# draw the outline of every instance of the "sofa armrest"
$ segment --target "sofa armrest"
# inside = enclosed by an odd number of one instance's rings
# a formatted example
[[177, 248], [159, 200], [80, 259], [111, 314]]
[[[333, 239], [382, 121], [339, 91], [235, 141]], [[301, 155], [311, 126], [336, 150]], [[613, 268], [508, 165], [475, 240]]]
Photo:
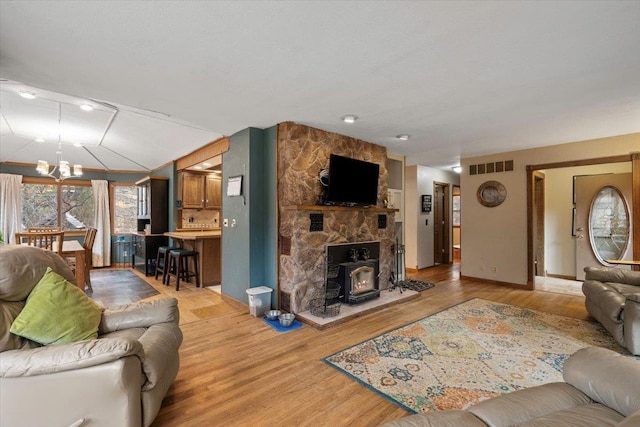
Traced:
[[84, 341], [62, 345], [45, 346], [27, 350], [11, 350], [0, 353], [0, 377], [7, 378], [33, 376], [73, 370], [85, 368], [110, 362], [128, 356], [134, 355], [143, 360], [143, 349], [141, 344], [134, 340], [118, 338], [111, 339], [110, 338]]
[[155, 387], [166, 372], [171, 369], [169, 365], [179, 358], [174, 356], [176, 355], [183, 339], [182, 333], [179, 327], [172, 323], [161, 323], [149, 327], [139, 339], [139, 341], [143, 347], [145, 356], [143, 360], [142, 367], [146, 377], [146, 381], [143, 387], [143, 391], [149, 390]]
[[624, 315], [624, 325], [623, 329], [625, 345], [630, 352], [635, 355], [640, 355], [640, 293], [628, 295], [626, 297]]
[[105, 309], [99, 328], [99, 334], [103, 334], [129, 328], [146, 328], [155, 324], [168, 322], [178, 324], [179, 320], [178, 302], [176, 298], [162, 298], [156, 300], [139, 302], [112, 308]]
[[563, 368], [563, 376], [565, 381], [583, 392], [595, 401], [609, 407], [627, 417], [640, 409], [640, 362], [631, 357], [622, 355], [608, 349], [595, 347], [588, 347], [579, 350], [567, 359]]

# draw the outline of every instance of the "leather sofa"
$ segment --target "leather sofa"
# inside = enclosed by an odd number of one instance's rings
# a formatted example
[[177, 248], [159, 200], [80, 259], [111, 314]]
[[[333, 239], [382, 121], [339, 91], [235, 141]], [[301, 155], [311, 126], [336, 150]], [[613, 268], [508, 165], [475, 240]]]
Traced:
[[465, 410], [451, 410], [414, 415], [384, 424], [384, 427], [505, 427], [509, 426], [544, 427], [558, 426], [569, 427], [603, 427], [607, 426], [624, 427], [640, 426], [640, 361], [630, 356], [624, 356], [604, 348], [588, 347], [577, 351], [565, 361], [563, 371], [564, 382], [555, 382], [520, 390], [483, 401]]
[[603, 325], [619, 344], [625, 347], [634, 355], [640, 355], [640, 272], [618, 268], [596, 267], [586, 267], [584, 270], [586, 274], [582, 287], [587, 311], [599, 322]]
[[176, 298], [167, 298], [103, 309], [98, 331], [98, 338], [65, 344], [43, 346], [13, 334], [9, 330], [12, 323], [25, 305], [26, 298], [49, 267], [70, 282], [75, 283], [75, 277], [63, 259], [56, 254], [37, 248], [12, 245], [0, 246], [0, 425], [10, 427], [54, 426], [129, 427], [149, 426], [157, 415], [163, 399], [179, 370], [178, 349], [182, 342]]

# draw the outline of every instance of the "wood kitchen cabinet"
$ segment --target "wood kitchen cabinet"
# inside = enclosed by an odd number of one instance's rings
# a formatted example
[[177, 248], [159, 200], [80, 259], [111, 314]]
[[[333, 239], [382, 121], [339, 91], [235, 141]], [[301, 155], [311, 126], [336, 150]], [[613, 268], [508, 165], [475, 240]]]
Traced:
[[211, 173], [207, 174], [194, 173], [190, 172], [182, 172], [182, 208], [187, 209], [220, 209], [221, 205], [221, 178], [216, 174]]

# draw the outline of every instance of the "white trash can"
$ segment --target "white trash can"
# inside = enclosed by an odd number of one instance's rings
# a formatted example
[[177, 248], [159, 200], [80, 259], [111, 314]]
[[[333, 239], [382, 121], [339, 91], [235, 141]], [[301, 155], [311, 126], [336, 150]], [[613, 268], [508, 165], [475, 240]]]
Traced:
[[247, 289], [246, 291], [248, 295], [250, 314], [256, 317], [262, 317], [267, 311], [271, 309], [271, 292], [274, 290], [265, 286], [256, 287]]

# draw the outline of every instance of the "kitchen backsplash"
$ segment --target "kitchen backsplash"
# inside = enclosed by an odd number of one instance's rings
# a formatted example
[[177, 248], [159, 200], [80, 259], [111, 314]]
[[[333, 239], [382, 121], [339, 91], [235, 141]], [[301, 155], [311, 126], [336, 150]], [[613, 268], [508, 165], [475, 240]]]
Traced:
[[191, 228], [216, 228], [220, 227], [220, 212], [215, 210], [197, 209], [182, 209], [182, 228], [186, 229]]

